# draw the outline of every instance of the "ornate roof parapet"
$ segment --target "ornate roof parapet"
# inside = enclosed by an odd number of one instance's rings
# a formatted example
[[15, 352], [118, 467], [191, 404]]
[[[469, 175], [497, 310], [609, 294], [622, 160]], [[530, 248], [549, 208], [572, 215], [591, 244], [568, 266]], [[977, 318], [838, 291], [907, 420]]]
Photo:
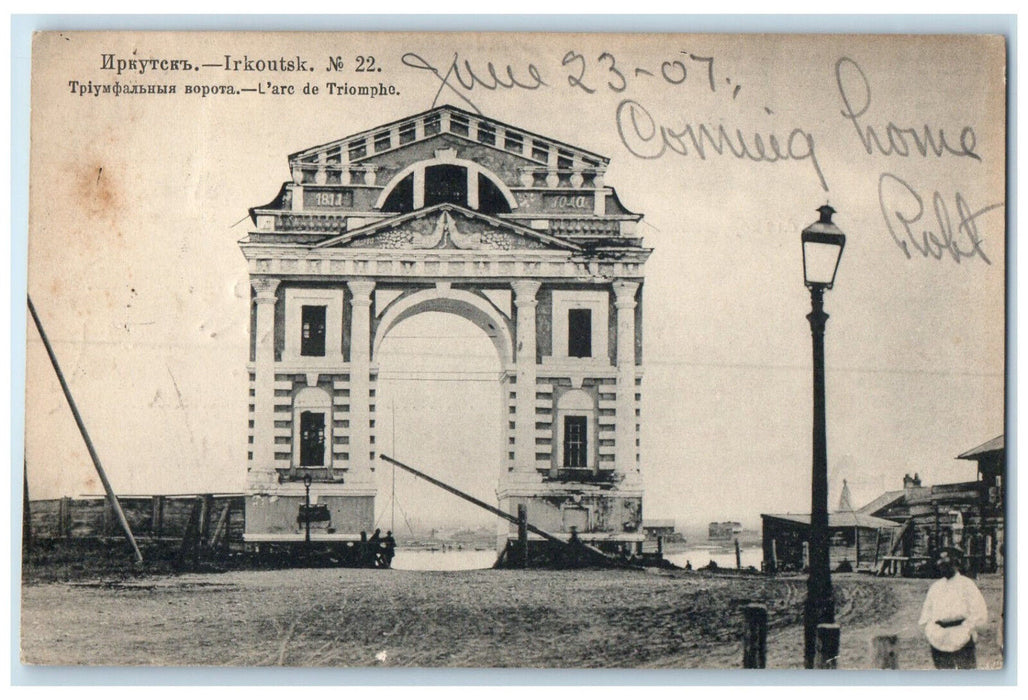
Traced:
[[623, 207], [614, 190], [603, 183], [609, 158], [448, 105], [289, 155], [292, 179], [284, 184], [277, 197], [266, 205], [249, 210], [261, 242], [272, 242], [278, 234], [290, 234], [281, 242], [293, 245], [317, 238], [317, 234], [342, 235], [443, 201], [452, 203], [591, 249], [598, 247], [642, 247], [634, 229], [641, 216]]

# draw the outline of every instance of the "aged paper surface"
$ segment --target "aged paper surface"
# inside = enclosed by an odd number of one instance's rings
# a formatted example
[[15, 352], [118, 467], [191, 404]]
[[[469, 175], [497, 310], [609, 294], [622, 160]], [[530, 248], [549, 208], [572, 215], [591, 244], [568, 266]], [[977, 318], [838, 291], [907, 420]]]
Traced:
[[[343, 426], [342, 373], [328, 380], [339, 440], [317, 443], [340, 469], [323, 475], [345, 493], [363, 472], [367, 528], [396, 529], [401, 555], [424, 532], [495, 527], [495, 515], [403, 473], [395, 475], [379, 454], [392, 454], [491, 505], [509, 506], [523, 444], [533, 479], [603, 481], [605, 463], [619, 487], [642, 495], [622, 534], [671, 519], [692, 544], [708, 540], [707, 523], [738, 522], [753, 538], [743, 567], [768, 568], [768, 545], [761, 546], [762, 514], [809, 514], [811, 509], [811, 299], [805, 286], [800, 233], [827, 203], [846, 239], [834, 286], [824, 295], [829, 510], [850, 513], [904, 487], [925, 489], [930, 530], [889, 536], [920, 538], [932, 554], [945, 543], [962, 546], [991, 570], [978, 578], [988, 604], [978, 667], [1002, 666], [1002, 528], [929, 488], [978, 481], [974, 459], [955, 459], [1005, 431], [1005, 43], [999, 36], [588, 35], [58, 32], [38, 34], [33, 42], [28, 290], [113, 489], [121, 496], [239, 494], [266, 488], [253, 474], [262, 456], [258, 279], [276, 275], [325, 292], [322, 340], [343, 334], [339, 367], [356, 368], [346, 324], [367, 312], [374, 330], [411, 289], [437, 291], [369, 341], [372, 384], [347, 385], [376, 403], [369, 432]], [[804, 578], [658, 578], [595, 572], [578, 598], [566, 573], [234, 570], [182, 581], [155, 574], [151, 595], [54, 583], [61, 575], [26, 582], [21, 649], [26, 663], [734, 668], [741, 665], [741, 601], [763, 603], [783, 622], [768, 642], [768, 666], [802, 667]], [[480, 250], [495, 245], [569, 251], [568, 261], [588, 253], [589, 226], [652, 249], [643, 272], [627, 273], [634, 251], [607, 254], [564, 279], [570, 309], [590, 309], [594, 343], [612, 351], [602, 373], [573, 347], [538, 346], [540, 381], [561, 366], [568, 392], [597, 387], [596, 408], [560, 403], [558, 379], [552, 380], [553, 438], [514, 435], [525, 409], [497, 390], [497, 375], [514, 387], [522, 336], [496, 337], [486, 328], [493, 313], [513, 324], [524, 288], [471, 257], [452, 280], [446, 250]], [[31, 503], [104, 493], [35, 327], [27, 343], [26, 480]], [[900, 634], [900, 667], [931, 667], [931, 655], [916, 623], [928, 581], [916, 589], [855, 573], [835, 581], [843, 631], [840, 667], [871, 668], [870, 640], [877, 632]], [[369, 269], [329, 253], [294, 258], [242, 253], [240, 243], [273, 231], [316, 247], [314, 237], [290, 236], [289, 217], [317, 213], [315, 225], [328, 249], [394, 214], [411, 215], [414, 246], [445, 251], [381, 269], [368, 311], [351, 302]], [[295, 400], [295, 407], [269, 408], [266, 473], [302, 503], [303, 389], [324, 386], [329, 364], [289, 365], [292, 379], [268, 375], [267, 396]], [[110, 627], [94, 632], [112, 599], [139, 599], [141, 616], [157, 597], [209, 610], [210, 647], [187, 643], [176, 612], [143, 640]], [[604, 416], [615, 415], [616, 357], [635, 347], [639, 410], [637, 468], [622, 467], [630, 426], [603, 440]], [[568, 499], [551, 529], [608, 535], [594, 511]], [[539, 330], [556, 336], [583, 316], [560, 316], [561, 291], [539, 297]], [[617, 284], [597, 307], [584, 290], [613, 274], [643, 283], [615, 299]], [[893, 550], [876, 543], [873, 563], [857, 534], [856, 567], [878, 567]], [[681, 603], [693, 590], [717, 601], [717, 611], [686, 613]], [[471, 175], [433, 191], [431, 168], [459, 168]], [[280, 320], [275, 363], [303, 340]], [[420, 147], [429, 166], [390, 161], [387, 154]], [[397, 610], [364, 607], [384, 584]], [[544, 640], [526, 653], [533, 618], [554, 619], [538, 635]], [[270, 541], [250, 508], [247, 542]], [[424, 116], [439, 115], [444, 138], [433, 144]], [[634, 343], [618, 344], [633, 300]], [[120, 530], [109, 512], [101, 532], [117, 542]], [[379, 452], [361, 467], [349, 446]], [[293, 307], [279, 290], [276, 315]]]

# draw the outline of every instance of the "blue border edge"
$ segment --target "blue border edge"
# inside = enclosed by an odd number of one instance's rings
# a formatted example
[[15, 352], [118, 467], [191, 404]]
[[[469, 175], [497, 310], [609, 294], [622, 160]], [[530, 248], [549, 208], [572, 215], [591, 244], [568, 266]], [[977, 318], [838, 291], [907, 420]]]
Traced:
[[[27, 259], [31, 45], [33, 32], [50, 30], [315, 31], [462, 31], [798, 33], [906, 33], [995, 34], [1004, 36], [1007, 44], [1007, 250], [1006, 445], [1008, 465], [1017, 464], [1017, 322], [1016, 237], [1017, 189], [1017, 19], [1015, 15], [403, 15], [153, 15], [11, 15], [11, 183], [10, 292], [11, 408], [10, 481], [11, 504], [19, 503], [23, 477]], [[1005, 585], [1005, 666], [1002, 671], [960, 672], [915, 671], [896, 674], [877, 671], [836, 671], [829, 675], [802, 671], [664, 670], [409, 669], [177, 668], [42, 667], [22, 665], [19, 657], [21, 508], [11, 508], [10, 685], [179, 686], [273, 685], [350, 686], [447, 685], [482, 686], [527, 685], [571, 686], [590, 685], [664, 686], [668, 685], [881, 686], [960, 686], [1015, 685], [1017, 681], [1017, 553], [1016, 499], [1008, 496], [1007, 566]], [[1008, 470], [1008, 494], [1017, 494], [1017, 470]]]

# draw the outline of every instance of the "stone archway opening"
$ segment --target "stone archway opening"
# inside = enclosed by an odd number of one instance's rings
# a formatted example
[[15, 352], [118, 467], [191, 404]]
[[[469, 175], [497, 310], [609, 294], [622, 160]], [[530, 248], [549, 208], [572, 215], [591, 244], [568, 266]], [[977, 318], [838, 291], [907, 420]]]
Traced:
[[[504, 460], [501, 374], [503, 367], [501, 357], [482, 323], [466, 319], [467, 312], [459, 314], [435, 304], [424, 303], [392, 324], [376, 344], [375, 362], [378, 367], [376, 429], [377, 451], [420, 466], [438, 478], [493, 503]], [[379, 460], [376, 465], [376, 526], [384, 532], [395, 524], [395, 531], [409, 538], [411, 526], [417, 535], [424, 535], [434, 528], [468, 527], [495, 530], [495, 517], [485, 511], [411, 477], [394, 468]]]

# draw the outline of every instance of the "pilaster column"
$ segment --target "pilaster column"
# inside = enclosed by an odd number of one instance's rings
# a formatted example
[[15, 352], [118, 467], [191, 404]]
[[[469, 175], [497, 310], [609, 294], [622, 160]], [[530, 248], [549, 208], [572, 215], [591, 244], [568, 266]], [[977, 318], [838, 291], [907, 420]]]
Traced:
[[267, 278], [251, 278], [251, 284], [256, 293], [254, 301], [256, 305], [255, 338], [255, 377], [254, 422], [250, 484], [259, 490], [275, 484], [274, 443], [274, 393], [275, 371], [274, 338], [276, 291], [281, 280]]
[[640, 476], [636, 458], [635, 380], [636, 375], [635, 360], [635, 296], [639, 286], [637, 282], [620, 280], [614, 283], [617, 330], [616, 422], [615, 445], [615, 463], [617, 471], [625, 475], [625, 484], [638, 484]]
[[350, 442], [349, 447], [350, 467], [348, 483], [372, 483], [370, 454], [371, 450], [370, 371], [371, 350], [370, 325], [371, 293], [376, 285], [372, 280], [351, 280], [347, 283], [352, 294], [350, 330]]
[[532, 280], [520, 280], [512, 283], [515, 295], [514, 301], [517, 313], [516, 328], [516, 364], [515, 449], [514, 472], [526, 475], [535, 473], [535, 404], [537, 367], [536, 362], [536, 309], [537, 305], [536, 294], [541, 286], [540, 282]]
[[413, 207], [415, 210], [424, 207], [424, 201], [425, 169], [420, 167], [414, 170], [413, 175]]

